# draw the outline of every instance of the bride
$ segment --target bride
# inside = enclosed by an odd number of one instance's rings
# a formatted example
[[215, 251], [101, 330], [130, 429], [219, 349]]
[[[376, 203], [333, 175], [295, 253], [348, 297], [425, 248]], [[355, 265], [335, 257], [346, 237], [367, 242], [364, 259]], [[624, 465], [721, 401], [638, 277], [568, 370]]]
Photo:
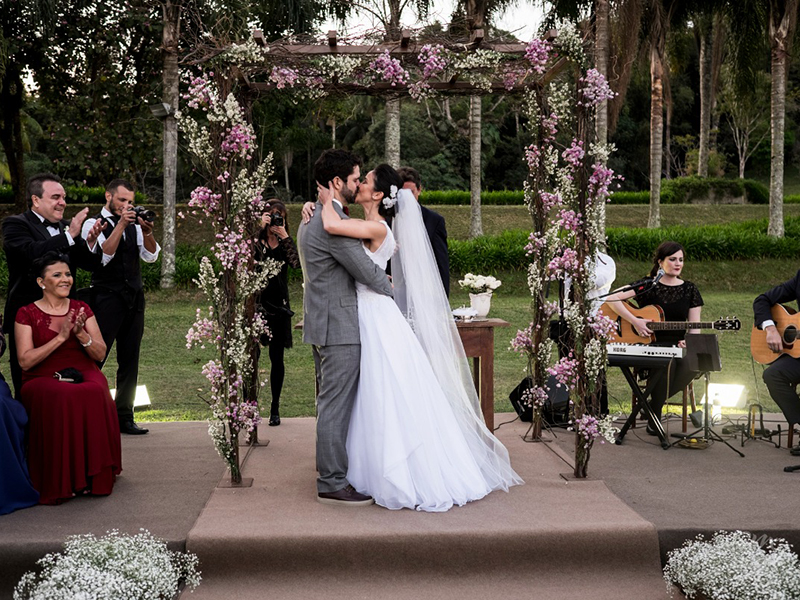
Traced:
[[[378, 294], [357, 282], [358, 310], [361, 345], [361, 374], [347, 440], [349, 467], [347, 478], [359, 492], [371, 495], [379, 505], [392, 509], [408, 508], [438, 512], [479, 499], [494, 490], [504, 489], [523, 482], [510, 466], [507, 450], [484, 425], [467, 363], [422, 222], [419, 206], [393, 167], [383, 164], [368, 173], [354, 200], [364, 208], [365, 220], [341, 218], [332, 206], [333, 190], [320, 188], [323, 226], [329, 233], [363, 240], [364, 248], [370, 259], [384, 269], [391, 257], [395, 284], [395, 300]], [[386, 219], [393, 217], [400, 244], [396, 243]]]

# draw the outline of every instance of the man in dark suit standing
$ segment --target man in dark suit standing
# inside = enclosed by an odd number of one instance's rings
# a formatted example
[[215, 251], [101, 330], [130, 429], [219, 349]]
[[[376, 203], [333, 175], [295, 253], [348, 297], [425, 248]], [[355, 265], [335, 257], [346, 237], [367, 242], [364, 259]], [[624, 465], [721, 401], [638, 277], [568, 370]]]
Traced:
[[[790, 427], [800, 423], [800, 397], [797, 392], [797, 386], [800, 382], [800, 360], [786, 354], [781, 355], [764, 370], [763, 379], [773, 399], [781, 409]], [[767, 345], [776, 355], [783, 350], [782, 336], [772, 319], [771, 308], [777, 304], [800, 300], [800, 270], [793, 278], [758, 296], [753, 303], [755, 326], [765, 331]], [[792, 455], [800, 456], [800, 443], [790, 450]]]
[[7, 335], [10, 354], [10, 366], [16, 396], [19, 397], [21, 385], [21, 369], [17, 360], [14, 333], [14, 322], [18, 309], [42, 298], [42, 293], [30, 271], [33, 262], [49, 251], [56, 251], [67, 255], [72, 269], [81, 268], [93, 271], [99, 264], [99, 257], [92, 253], [90, 249], [102, 229], [102, 224], [86, 229], [85, 239], [80, 238], [81, 228], [88, 213], [88, 208], [84, 208], [69, 221], [63, 219], [66, 202], [66, 194], [60, 178], [55, 174], [46, 173], [33, 176], [28, 182], [25, 193], [29, 201], [29, 210], [21, 214], [8, 217], [2, 223], [3, 242], [9, 273], [7, 296], [4, 314], [3, 330]]
[[99, 222], [106, 222], [105, 230], [98, 237], [101, 265], [93, 274], [87, 300], [93, 311], [107, 347], [106, 360], [115, 341], [117, 345], [116, 403], [121, 432], [133, 435], [147, 434], [148, 430], [137, 425], [134, 420], [134, 403], [137, 384], [140, 349], [144, 328], [145, 298], [139, 260], [150, 263], [157, 259], [160, 249], [153, 235], [153, 222], [137, 216], [134, 210], [134, 189], [131, 183], [122, 179], [115, 179], [106, 186], [106, 204], [99, 214], [85, 221], [84, 232]]
[[[444, 217], [420, 204], [423, 220], [431, 245], [446, 295], [449, 297], [450, 286], [449, 263], [449, 258], [447, 242], [447, 233]], [[404, 189], [409, 189], [418, 201], [422, 187], [420, 175], [416, 170], [410, 167], [401, 167], [397, 171], [404, 182]]]

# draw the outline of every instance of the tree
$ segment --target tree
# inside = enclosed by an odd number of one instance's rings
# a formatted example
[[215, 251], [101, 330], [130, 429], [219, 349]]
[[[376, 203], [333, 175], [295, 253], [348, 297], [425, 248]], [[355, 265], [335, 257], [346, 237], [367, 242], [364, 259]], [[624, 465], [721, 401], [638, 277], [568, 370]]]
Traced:
[[720, 96], [720, 111], [725, 117], [731, 130], [738, 157], [738, 170], [739, 178], [743, 178], [747, 161], [758, 148], [769, 133], [768, 120], [770, 79], [768, 74], [764, 73], [756, 80], [756, 86], [749, 94], [741, 94], [737, 92], [728, 68], [723, 71], [723, 86]]

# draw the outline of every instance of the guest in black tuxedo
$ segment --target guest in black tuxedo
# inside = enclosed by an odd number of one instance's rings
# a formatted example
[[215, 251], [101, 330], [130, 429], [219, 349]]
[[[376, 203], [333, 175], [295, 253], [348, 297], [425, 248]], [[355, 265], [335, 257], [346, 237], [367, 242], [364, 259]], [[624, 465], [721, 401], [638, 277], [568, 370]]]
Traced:
[[40, 299], [43, 293], [30, 271], [33, 262], [49, 251], [55, 251], [67, 255], [73, 268], [83, 268], [92, 271], [99, 266], [100, 260], [90, 249], [95, 243], [104, 224], [97, 224], [84, 228], [84, 237], [81, 239], [81, 229], [88, 213], [88, 208], [81, 209], [69, 222], [63, 219], [66, 202], [66, 194], [60, 178], [55, 174], [45, 173], [33, 176], [27, 183], [26, 195], [29, 200], [29, 210], [21, 214], [8, 217], [2, 222], [3, 244], [9, 271], [7, 297], [4, 314], [4, 331], [7, 335], [10, 354], [10, 368], [16, 396], [19, 397], [21, 385], [21, 370], [17, 359], [14, 332], [14, 323], [18, 309]]
[[153, 235], [153, 222], [136, 216], [134, 209], [134, 187], [124, 179], [115, 179], [106, 186], [106, 205], [98, 215], [86, 221], [84, 231], [103, 221], [108, 225], [98, 239], [101, 256], [101, 265], [93, 274], [91, 287], [85, 299], [94, 312], [107, 348], [104, 364], [113, 343], [117, 342], [116, 406], [122, 434], [146, 434], [148, 430], [137, 425], [134, 420], [134, 402], [138, 378], [139, 355], [144, 326], [145, 298], [139, 260], [151, 263], [157, 260], [160, 249]]
[[[800, 423], [800, 400], [796, 388], [800, 381], [800, 360], [783, 353], [763, 371], [763, 379], [774, 401], [778, 404], [791, 427]], [[783, 347], [782, 338], [772, 319], [771, 308], [776, 304], [800, 300], [800, 270], [793, 278], [758, 296], [753, 303], [754, 321], [757, 327], [765, 331], [767, 345], [775, 353], [780, 353]], [[789, 451], [794, 455], [800, 455], [800, 443]]]
[[[420, 204], [423, 220], [432, 248], [446, 295], [449, 297], [450, 288], [449, 259], [445, 219], [439, 214]], [[410, 189], [418, 201], [422, 188], [420, 174], [413, 167], [401, 167], [396, 171], [404, 181], [404, 189]]]

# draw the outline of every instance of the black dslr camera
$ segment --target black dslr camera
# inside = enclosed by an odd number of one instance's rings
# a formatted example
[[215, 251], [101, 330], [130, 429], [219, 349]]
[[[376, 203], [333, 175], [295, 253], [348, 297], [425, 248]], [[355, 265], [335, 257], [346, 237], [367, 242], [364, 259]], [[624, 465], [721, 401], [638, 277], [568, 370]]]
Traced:
[[136, 217], [148, 222], [154, 222], [156, 215], [155, 211], [149, 210], [142, 206], [137, 206], [130, 209], [134, 211]]
[[283, 216], [277, 213], [270, 215], [270, 227], [272, 226], [281, 227], [285, 226], [285, 222]]

